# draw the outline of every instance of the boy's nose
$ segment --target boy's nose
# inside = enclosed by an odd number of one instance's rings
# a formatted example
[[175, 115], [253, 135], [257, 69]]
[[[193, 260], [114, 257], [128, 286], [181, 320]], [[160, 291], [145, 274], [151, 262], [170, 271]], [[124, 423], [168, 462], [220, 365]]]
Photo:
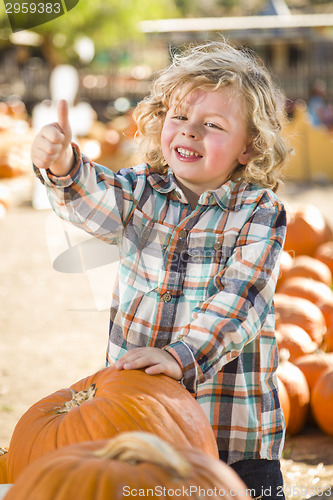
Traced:
[[186, 124], [182, 131], [182, 135], [186, 137], [191, 137], [189, 138], [195, 139], [199, 138], [200, 133], [197, 127]]

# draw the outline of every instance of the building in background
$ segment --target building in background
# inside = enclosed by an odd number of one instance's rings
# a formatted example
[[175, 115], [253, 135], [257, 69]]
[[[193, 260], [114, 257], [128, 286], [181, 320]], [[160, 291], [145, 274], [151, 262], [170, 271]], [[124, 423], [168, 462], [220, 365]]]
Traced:
[[175, 48], [182, 45], [200, 40], [216, 40], [222, 35], [229, 40], [248, 46], [256, 51], [271, 70], [288, 97], [293, 100], [300, 98], [307, 100], [312, 83], [319, 78], [326, 82], [327, 95], [333, 100], [333, 7], [331, 13], [316, 13], [292, 14], [284, 0], [270, 0], [264, 9], [256, 15], [236, 17], [177, 19], [168, 19], [153, 21], [145, 21], [141, 23], [141, 28], [148, 36], [152, 44], [164, 40], [165, 44], [170, 44]]

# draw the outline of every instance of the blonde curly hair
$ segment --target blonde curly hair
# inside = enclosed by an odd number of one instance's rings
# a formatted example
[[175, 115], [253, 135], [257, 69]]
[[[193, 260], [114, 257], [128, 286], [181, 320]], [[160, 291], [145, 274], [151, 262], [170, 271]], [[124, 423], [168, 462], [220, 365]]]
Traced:
[[281, 134], [282, 125], [285, 118], [285, 99], [282, 93], [274, 83], [272, 77], [259, 58], [243, 47], [237, 48], [224, 41], [210, 42], [194, 46], [175, 56], [170, 66], [160, 72], [154, 83], [150, 94], [139, 103], [134, 111], [134, 118], [137, 124], [141, 150], [147, 163], [158, 172], [164, 173], [169, 169], [161, 150], [161, 134], [165, 117], [170, 106], [175, 100], [179, 103], [193, 90], [200, 89], [211, 91], [227, 86], [242, 95], [244, 100], [249, 139], [251, 139], [251, 155], [247, 165], [239, 165], [230, 177], [234, 180], [244, 179], [245, 181], [276, 190], [281, 180], [281, 169], [288, 155], [289, 149]]

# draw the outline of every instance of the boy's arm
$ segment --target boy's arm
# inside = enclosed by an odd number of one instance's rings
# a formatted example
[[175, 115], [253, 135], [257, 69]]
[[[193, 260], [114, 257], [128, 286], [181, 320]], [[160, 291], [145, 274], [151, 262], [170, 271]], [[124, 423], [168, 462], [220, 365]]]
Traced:
[[35, 174], [46, 187], [51, 205], [57, 215], [108, 243], [117, 243], [122, 236], [122, 232], [135, 207], [135, 197], [140, 197], [145, 187], [145, 168], [144, 164], [138, 175], [131, 169], [125, 169], [117, 174], [108, 168], [90, 161], [85, 155], [81, 155], [81, 151], [77, 145], [71, 142], [71, 132], [68, 120], [68, 111], [66, 101], [60, 101], [58, 108], [58, 122], [43, 127], [36, 137], [31, 152]]

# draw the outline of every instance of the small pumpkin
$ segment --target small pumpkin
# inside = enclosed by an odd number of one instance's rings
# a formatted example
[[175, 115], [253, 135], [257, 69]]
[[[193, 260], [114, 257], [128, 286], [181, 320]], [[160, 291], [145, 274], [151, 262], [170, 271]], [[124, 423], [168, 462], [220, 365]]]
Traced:
[[333, 368], [333, 353], [326, 353], [322, 351], [300, 357], [293, 362], [303, 373], [306, 379], [311, 393], [313, 388], [317, 381], [320, 376], [329, 368]]
[[301, 255], [295, 258], [293, 265], [285, 274], [285, 280], [294, 277], [303, 277], [308, 278], [319, 281], [324, 283], [330, 288], [332, 284], [332, 274], [328, 266], [323, 262], [310, 256], [306, 255]]
[[290, 354], [289, 361], [294, 362], [298, 358], [307, 354], [312, 353], [316, 351], [318, 347], [316, 343], [312, 340], [310, 336], [304, 329], [299, 326], [295, 324], [286, 324], [280, 323], [277, 332], [277, 342], [279, 349], [287, 349]]
[[274, 303], [276, 315], [276, 324], [278, 330], [280, 324], [285, 323], [295, 324], [304, 329], [316, 344], [320, 345], [326, 332], [326, 325], [324, 317], [319, 307], [308, 300], [300, 297], [295, 297], [280, 293], [276, 293], [274, 297]]
[[8, 450], [4, 448], [0, 448], [0, 484], [4, 484], [8, 483], [7, 468], [7, 464]]
[[171, 499], [177, 497], [195, 499], [207, 496], [216, 500], [221, 498], [250, 499], [246, 486], [233, 469], [225, 463], [207, 455], [200, 450], [188, 447], [173, 447], [156, 435], [139, 432], [128, 432], [117, 436], [113, 439], [76, 444], [55, 451], [30, 465], [7, 494], [6, 500], [35, 500], [39, 498], [46, 500], [102, 500], [106, 499], [121, 500], [125, 497], [149, 497], [156, 498], [160, 496]]
[[8, 481], [13, 483], [29, 463], [55, 449], [79, 442], [109, 438], [119, 433], [132, 430], [141, 430], [154, 433], [172, 443], [194, 446], [213, 456], [218, 457], [216, 440], [210, 424], [199, 404], [183, 386], [166, 375], [149, 375], [141, 370], [118, 370], [110, 366], [82, 380], [68, 388], [60, 390], [44, 398], [30, 407], [17, 423], [9, 445], [10, 451], [8, 461]]
[[287, 251], [293, 252], [297, 255], [306, 255], [313, 256], [318, 246], [327, 241], [332, 240], [332, 231], [320, 209], [311, 204], [296, 204], [287, 208], [287, 230], [284, 248]]
[[333, 436], [333, 368], [330, 368], [323, 373], [318, 379], [312, 391], [311, 404], [311, 409], [317, 424], [323, 432], [330, 436]]
[[285, 352], [281, 350], [280, 354], [281, 358], [277, 371], [277, 375], [282, 381], [288, 393], [290, 405], [290, 417], [286, 430], [288, 434], [293, 435], [299, 434], [302, 430], [305, 424], [310, 400], [310, 391], [305, 377], [301, 370], [287, 359]]

